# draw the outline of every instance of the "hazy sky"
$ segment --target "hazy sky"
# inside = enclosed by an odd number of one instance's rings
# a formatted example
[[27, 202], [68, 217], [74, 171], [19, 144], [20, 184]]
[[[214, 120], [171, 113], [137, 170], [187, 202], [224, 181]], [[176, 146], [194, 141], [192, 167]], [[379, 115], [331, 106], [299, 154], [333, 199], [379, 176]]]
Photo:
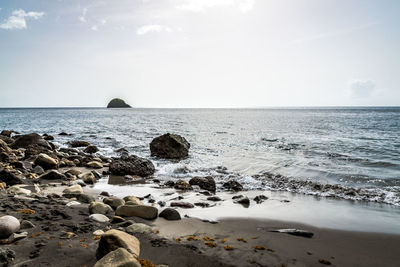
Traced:
[[394, 0], [202, 0], [0, 0], [0, 107], [29, 106], [105, 106], [110, 98], [121, 97], [134, 107], [243, 107], [288, 106], [363, 105], [400, 105], [400, 1]]

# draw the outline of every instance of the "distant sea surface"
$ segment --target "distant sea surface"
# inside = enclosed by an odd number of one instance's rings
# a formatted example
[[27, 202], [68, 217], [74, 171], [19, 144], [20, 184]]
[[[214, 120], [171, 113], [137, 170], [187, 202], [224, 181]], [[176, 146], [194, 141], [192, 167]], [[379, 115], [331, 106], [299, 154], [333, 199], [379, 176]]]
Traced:
[[[200, 175], [213, 175], [219, 184], [231, 179], [235, 179], [244, 184], [246, 189], [280, 190], [321, 196], [370, 201], [400, 205], [400, 107], [372, 107], [370, 108], [311, 108], [243, 109], [120, 109], [86, 108], [10, 109], [0, 109], [0, 129], [16, 130], [22, 133], [36, 132], [40, 134], [48, 133], [55, 136], [57, 145], [64, 147], [69, 140], [86, 140], [100, 148], [100, 153], [110, 156], [118, 156], [115, 150], [125, 148], [132, 154], [152, 159], [157, 169], [156, 176], [160, 179], [182, 178], [186, 179]], [[150, 157], [149, 144], [153, 138], [166, 132], [181, 134], [191, 143], [190, 157], [180, 162], [171, 162]], [[71, 136], [57, 136], [62, 131], [72, 134]]]

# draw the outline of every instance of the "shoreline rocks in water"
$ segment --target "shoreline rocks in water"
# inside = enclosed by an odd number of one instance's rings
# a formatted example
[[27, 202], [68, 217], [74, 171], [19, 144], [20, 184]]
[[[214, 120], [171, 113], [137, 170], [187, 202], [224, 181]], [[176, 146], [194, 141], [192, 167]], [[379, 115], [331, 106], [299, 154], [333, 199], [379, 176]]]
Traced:
[[142, 177], [146, 177], [151, 175], [155, 173], [155, 168], [152, 162], [146, 159], [138, 157], [134, 155], [129, 156], [122, 156], [119, 158], [114, 158], [111, 163], [109, 167], [111, 174], [124, 176], [125, 175], [137, 175]]
[[125, 102], [125, 101], [119, 98], [115, 98], [113, 99], [108, 103], [107, 108], [131, 108], [131, 106], [126, 103]]
[[167, 133], [161, 136], [154, 138], [150, 144], [151, 156], [168, 159], [182, 159], [188, 156], [189, 152], [190, 144], [185, 138], [179, 135]]

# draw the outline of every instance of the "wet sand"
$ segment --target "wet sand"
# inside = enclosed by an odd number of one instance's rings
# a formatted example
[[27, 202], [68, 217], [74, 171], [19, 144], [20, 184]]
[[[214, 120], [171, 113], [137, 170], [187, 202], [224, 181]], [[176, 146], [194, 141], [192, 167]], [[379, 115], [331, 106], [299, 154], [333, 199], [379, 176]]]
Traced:
[[[173, 239], [181, 237], [180, 243], [195, 244], [200, 247], [202, 252], [206, 255], [222, 258], [224, 262], [237, 266], [324, 266], [319, 260], [324, 260], [332, 266], [397, 266], [400, 261], [400, 235], [393, 235], [373, 233], [343, 231], [320, 228], [289, 222], [265, 220], [239, 219], [233, 219], [221, 220], [218, 224], [213, 224], [194, 219], [187, 219], [177, 222], [171, 222], [160, 218], [153, 223], [160, 231], [160, 235]], [[269, 232], [271, 229], [294, 228], [310, 231], [315, 234], [312, 238], [308, 238], [281, 233]], [[201, 239], [205, 236], [215, 238], [216, 248], [210, 248], [204, 245], [204, 240], [196, 241], [188, 241], [184, 238], [189, 235], [195, 235]], [[269, 250], [255, 250], [254, 246], [263, 246]], [[224, 249], [225, 244], [233, 247], [231, 252]], [[237, 240], [242, 237], [246, 242]], [[226, 243], [220, 242], [226, 238]]]

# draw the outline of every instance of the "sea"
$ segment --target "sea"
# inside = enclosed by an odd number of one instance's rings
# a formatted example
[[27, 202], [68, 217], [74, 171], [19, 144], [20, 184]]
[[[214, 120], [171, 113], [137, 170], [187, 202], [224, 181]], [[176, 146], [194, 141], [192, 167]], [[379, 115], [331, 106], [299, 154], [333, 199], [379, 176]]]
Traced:
[[[46, 133], [55, 136], [55, 144], [61, 147], [68, 147], [67, 142], [73, 140], [85, 140], [98, 147], [101, 154], [112, 157], [119, 157], [118, 149], [125, 148], [132, 154], [152, 160], [156, 168], [155, 178], [163, 180], [211, 175], [215, 178], [218, 187], [228, 180], [236, 180], [243, 184], [245, 190], [259, 190], [282, 191], [329, 198], [347, 199], [353, 201], [376, 202], [400, 207], [400, 107], [307, 107], [299, 108], [221, 109], [144, 109], [139, 108], [125, 109], [86, 108], [0, 108], [0, 129], [14, 130], [23, 134], [35, 132], [41, 134]], [[179, 161], [169, 161], [151, 157], [149, 145], [153, 138], [166, 133], [173, 133], [181, 135], [187, 139], [190, 144], [189, 158]], [[59, 132], [67, 132], [70, 136], [59, 136]]]

